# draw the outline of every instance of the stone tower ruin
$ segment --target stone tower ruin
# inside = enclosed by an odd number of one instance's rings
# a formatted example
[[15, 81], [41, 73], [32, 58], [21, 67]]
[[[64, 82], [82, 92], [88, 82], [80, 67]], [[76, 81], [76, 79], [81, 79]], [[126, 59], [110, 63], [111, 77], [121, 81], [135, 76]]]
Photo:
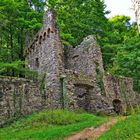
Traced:
[[35, 70], [40, 74], [46, 74], [46, 79], [45, 77], [46, 85], [46, 97], [49, 98], [51, 97], [54, 102], [53, 101], [52, 106], [59, 107], [60, 105], [60, 83], [59, 78], [61, 74], [62, 74], [64, 70], [63, 61], [63, 50], [61, 42], [59, 36], [59, 31], [56, 22], [56, 17], [55, 13], [51, 10], [47, 10], [47, 11], [44, 15], [43, 23], [43, 27], [42, 28], [35, 37], [32, 43], [28, 49], [27, 52], [28, 67], [33, 70]]

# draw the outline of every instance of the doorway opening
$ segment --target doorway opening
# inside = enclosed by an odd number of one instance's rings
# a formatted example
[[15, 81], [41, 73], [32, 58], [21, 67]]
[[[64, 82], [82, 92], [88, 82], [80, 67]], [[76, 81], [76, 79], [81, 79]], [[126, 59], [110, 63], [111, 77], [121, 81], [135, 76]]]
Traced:
[[75, 84], [75, 94], [77, 98], [77, 104], [80, 110], [81, 109], [87, 111], [90, 109], [90, 99], [91, 101], [90, 96], [90, 89], [94, 87], [90, 87], [89, 85], [81, 84]]
[[113, 99], [113, 103], [114, 111], [118, 114], [122, 114], [122, 104], [120, 100], [119, 99], [115, 99], [114, 101]]

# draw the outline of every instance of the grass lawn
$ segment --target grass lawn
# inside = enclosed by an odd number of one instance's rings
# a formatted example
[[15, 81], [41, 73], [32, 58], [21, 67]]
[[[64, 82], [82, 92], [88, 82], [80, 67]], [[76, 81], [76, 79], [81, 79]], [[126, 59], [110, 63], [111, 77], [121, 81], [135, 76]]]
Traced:
[[107, 119], [102, 117], [91, 115], [93, 114], [81, 113], [76, 113], [64, 110], [55, 110], [51, 111], [45, 111], [38, 113], [36, 113], [23, 119], [19, 120], [8, 126], [4, 128], [0, 128], [0, 140], [63, 140], [64, 137], [70, 135], [87, 127], [93, 126], [96, 127], [107, 120]]
[[107, 132], [97, 139], [98, 140], [140, 140], [140, 113], [130, 116], [125, 120], [123, 120], [119, 122], [115, 125]]

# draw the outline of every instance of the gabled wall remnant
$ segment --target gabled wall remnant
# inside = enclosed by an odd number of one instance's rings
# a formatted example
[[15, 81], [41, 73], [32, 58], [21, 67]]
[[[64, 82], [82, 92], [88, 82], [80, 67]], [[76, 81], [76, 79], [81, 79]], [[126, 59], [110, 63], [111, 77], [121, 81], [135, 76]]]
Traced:
[[99, 71], [103, 73], [104, 72], [102, 60], [102, 56], [100, 48], [97, 44], [96, 39], [94, 36], [91, 35], [85, 38], [84, 39], [82, 43], [74, 48], [73, 47], [69, 47], [67, 53], [67, 64], [64, 65], [67, 65], [67, 69], [73, 70], [78, 72], [88, 74], [86, 75], [91, 75], [92, 77], [96, 77], [96, 69], [98, 68]]

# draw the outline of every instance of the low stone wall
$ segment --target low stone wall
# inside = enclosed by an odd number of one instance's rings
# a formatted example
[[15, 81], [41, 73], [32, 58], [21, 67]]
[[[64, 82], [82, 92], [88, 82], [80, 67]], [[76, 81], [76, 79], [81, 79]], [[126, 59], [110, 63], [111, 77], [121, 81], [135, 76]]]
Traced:
[[63, 93], [65, 105], [66, 108], [77, 109], [83, 109], [89, 112], [96, 113], [101, 112], [106, 114], [119, 113], [123, 114], [124, 112], [131, 107], [136, 107], [138, 104], [138, 100], [140, 96], [133, 89], [133, 81], [131, 78], [123, 77], [117, 77], [110, 74], [104, 74], [102, 79], [103, 85], [99, 85], [102, 84], [98, 82], [96, 78], [93, 78], [87, 75], [84, 75], [84, 73], [79, 73], [75, 71], [69, 70], [65, 70], [64, 86], [63, 87], [64, 89], [62, 93]]
[[133, 79], [125, 77], [117, 77], [109, 74], [105, 74], [104, 77], [104, 84], [106, 92], [106, 96], [108, 100], [108, 102], [112, 103], [113, 105], [113, 101], [116, 100], [120, 100], [121, 103], [123, 107], [123, 111], [128, 108], [134, 106], [132, 107], [137, 106], [138, 102], [138, 101], [137, 97], [139, 96], [133, 89]]
[[39, 84], [30, 80], [25, 79], [13, 78], [4, 77], [0, 77], [0, 126], [7, 122], [7, 121], [11, 121], [13, 118], [28, 114], [32, 113], [32, 112], [40, 110], [44, 106], [43, 102], [44, 103], [43, 97], [41, 93], [39, 88]]
[[[133, 91], [133, 81], [131, 78], [121, 77], [116, 77], [109, 74], [104, 74], [103, 79], [105, 93], [106, 94], [102, 93], [101, 87], [97, 81], [97, 79], [87, 75], [70, 70], [65, 70], [65, 74], [60, 76], [60, 84], [61, 88], [59, 101], [62, 108], [67, 108], [72, 110], [83, 109], [89, 112], [96, 113], [100, 112], [104, 112], [108, 114], [113, 113], [114, 109], [120, 113], [122, 113], [129, 107], [133, 106], [133, 107], [138, 105], [138, 100], [140, 99], [140, 95]], [[18, 78], [4, 77], [0, 77], [0, 126], [9, 121], [13, 120], [15, 118], [25, 115], [30, 114], [36, 111], [39, 111], [44, 108], [53, 108], [52, 103], [54, 100], [51, 93], [49, 96], [49, 89], [41, 89], [41, 83], [35, 82], [31, 80], [24, 79]]]

